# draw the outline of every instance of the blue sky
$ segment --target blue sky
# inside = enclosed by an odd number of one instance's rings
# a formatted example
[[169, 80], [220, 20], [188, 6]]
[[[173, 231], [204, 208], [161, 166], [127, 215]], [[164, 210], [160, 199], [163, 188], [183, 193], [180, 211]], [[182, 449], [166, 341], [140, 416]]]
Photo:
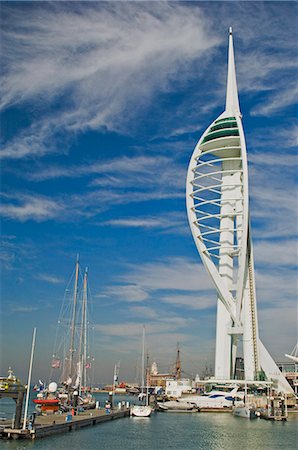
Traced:
[[37, 326], [37, 344], [34, 377], [47, 377], [58, 315], [65, 287], [79, 252], [82, 265], [88, 265], [95, 329], [96, 382], [111, 382], [114, 363], [121, 360], [120, 378], [132, 379], [140, 348], [142, 324], [146, 325], [147, 345], [151, 361], [156, 360], [161, 370], [167, 370], [175, 358], [177, 340], [181, 347], [185, 372], [196, 373], [213, 364], [215, 343], [216, 294], [200, 261], [188, 226], [185, 204], [185, 180], [189, 159], [202, 132], [224, 109], [227, 65], [228, 27], [233, 26], [239, 94], [248, 151], [252, 221], [256, 270], [260, 336], [272, 355], [279, 360], [294, 347], [297, 337], [297, 271], [297, 153], [297, 4], [293, 2], [183, 2], [1, 2], [1, 112], [1, 176], [2, 180], [1, 209], [2, 236], [1, 255], [2, 356], [1, 373], [10, 364], [23, 379], [26, 375], [33, 326]]

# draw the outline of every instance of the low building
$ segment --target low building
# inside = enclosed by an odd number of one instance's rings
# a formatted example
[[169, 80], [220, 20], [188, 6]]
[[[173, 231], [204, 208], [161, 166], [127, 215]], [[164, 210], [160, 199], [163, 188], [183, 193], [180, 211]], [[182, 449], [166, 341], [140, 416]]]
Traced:
[[280, 363], [277, 363], [277, 365], [289, 383], [292, 388], [294, 392], [296, 397], [298, 397], [298, 364], [294, 362], [284, 362]]
[[178, 380], [174, 379], [167, 379], [166, 382], [165, 394], [169, 397], [172, 397], [179, 398], [184, 394], [189, 394], [193, 392], [192, 383], [193, 382], [189, 379], [182, 379]]
[[169, 380], [174, 380], [175, 376], [171, 373], [158, 373], [158, 368], [156, 362], [153, 362], [152, 367], [151, 365], [151, 370], [147, 372], [147, 385], [151, 387], [152, 388], [161, 388], [166, 389], [166, 381]]

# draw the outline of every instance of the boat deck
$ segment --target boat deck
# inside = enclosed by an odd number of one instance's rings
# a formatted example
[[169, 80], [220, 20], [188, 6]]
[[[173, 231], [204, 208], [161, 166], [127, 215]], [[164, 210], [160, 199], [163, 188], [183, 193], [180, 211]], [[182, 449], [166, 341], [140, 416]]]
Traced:
[[83, 427], [95, 425], [111, 420], [122, 418], [129, 416], [130, 410], [126, 408], [112, 410], [108, 415], [104, 409], [99, 410], [95, 409], [82, 412], [75, 416], [72, 416], [70, 421], [67, 420], [68, 414], [65, 413], [61, 414], [50, 414], [41, 416], [37, 416], [32, 430], [12, 429], [11, 426], [11, 421], [2, 422], [0, 428], [0, 437], [6, 439], [31, 439], [40, 438], [65, 432], [75, 431]]

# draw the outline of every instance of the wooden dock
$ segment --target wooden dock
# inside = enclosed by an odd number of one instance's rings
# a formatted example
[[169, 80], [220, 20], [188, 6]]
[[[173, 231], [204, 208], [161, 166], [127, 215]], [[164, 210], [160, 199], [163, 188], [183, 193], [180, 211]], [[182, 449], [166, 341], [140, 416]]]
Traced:
[[129, 416], [130, 412], [130, 409], [124, 408], [112, 410], [108, 415], [104, 409], [99, 410], [95, 409], [81, 412], [76, 416], [72, 416], [70, 421], [69, 414], [64, 413], [62, 414], [50, 414], [43, 416], [37, 416], [34, 424], [31, 430], [29, 429], [24, 430], [11, 428], [11, 422], [8, 423], [2, 422], [0, 430], [0, 437], [3, 439], [32, 439], [41, 438], [60, 433], [75, 431], [83, 427], [92, 426], [108, 421], [123, 418]]

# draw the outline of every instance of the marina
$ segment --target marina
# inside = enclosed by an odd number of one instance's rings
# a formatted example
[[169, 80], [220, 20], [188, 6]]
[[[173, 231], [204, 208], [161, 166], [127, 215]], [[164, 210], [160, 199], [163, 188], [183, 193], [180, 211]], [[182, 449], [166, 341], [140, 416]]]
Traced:
[[[218, 293], [218, 319], [215, 366], [215, 376], [205, 380], [182, 378], [180, 349], [177, 343], [177, 355], [173, 373], [159, 374], [156, 362], [149, 368], [149, 355], [145, 366], [145, 328], [143, 324], [141, 378], [139, 386], [129, 386], [127, 390], [135, 389], [137, 396], [132, 403], [123, 401], [115, 402], [116, 392], [126, 394], [126, 384], [119, 382], [120, 361], [114, 368], [113, 384], [103, 407], [96, 400], [89, 373], [94, 361], [88, 339], [90, 334], [88, 268], [82, 271], [77, 254], [75, 268], [67, 287], [59, 316], [51, 365], [50, 381], [47, 385], [39, 379], [35, 397], [30, 399], [36, 410], [28, 413], [36, 333], [34, 327], [25, 400], [25, 409], [23, 419], [22, 414], [25, 387], [9, 368], [8, 377], [2, 377], [0, 397], [11, 397], [15, 402], [14, 421], [2, 420], [0, 435], [3, 440], [36, 439], [68, 432], [128, 417], [151, 421], [152, 417], [169, 417], [182, 413], [186, 417], [203, 417], [205, 413], [213, 414], [224, 413], [228, 417], [246, 419], [264, 419], [268, 421], [283, 422], [288, 420], [288, 407], [295, 407], [294, 379], [288, 380], [259, 340], [254, 272], [251, 238], [249, 229], [247, 177], [239, 178], [238, 174], [247, 172], [245, 143], [243, 134], [236, 79], [232, 29], [229, 28], [228, 78], [225, 110], [202, 135], [196, 147], [189, 167], [187, 186], [187, 203], [190, 226], [199, 252], [207, 271], [214, 282]], [[237, 356], [238, 337], [243, 337], [243, 357]], [[208, 204], [221, 209], [212, 213], [198, 209]], [[221, 191], [214, 190], [214, 176], [221, 176]], [[297, 363], [297, 345], [288, 357]], [[205, 220], [219, 220], [217, 227], [205, 224]], [[221, 234], [232, 244], [227, 247], [221, 244]], [[233, 278], [238, 278], [237, 290], [230, 282]], [[196, 197], [199, 191], [205, 191], [206, 198]], [[242, 367], [242, 376], [238, 379], [235, 372]], [[231, 326], [222, 326], [222, 319]], [[213, 235], [212, 242], [205, 235]], [[210, 199], [215, 192], [218, 198]], [[222, 265], [227, 267], [223, 272]]]
[[[240, 448], [262, 450], [266, 441], [266, 448], [274, 449], [283, 448], [294, 450], [296, 446], [298, 419], [298, 413], [290, 413], [287, 422], [274, 422], [259, 419], [251, 421], [232, 416], [231, 410], [223, 413], [214, 412], [185, 414], [173, 412], [169, 414], [163, 413], [153, 413], [150, 418], [135, 418], [127, 416], [123, 417], [119, 420], [106, 420], [97, 426], [93, 426], [89, 421], [88, 426], [69, 432], [48, 435], [45, 439], [1, 440], [1, 449], [8, 450], [23, 450], [31, 448], [35, 450], [50, 450], [54, 448], [70, 448], [74, 450], [84, 449], [91, 450], [95, 448], [121, 450], [125, 449], [138, 450], [142, 447], [147, 450], [180, 450], [204, 450], [218, 447], [227, 450], [232, 450], [236, 445]], [[97, 394], [96, 397], [103, 405], [108, 395]], [[287, 438], [287, 447], [284, 446], [285, 434]], [[132, 401], [132, 397], [124, 397], [128, 401]], [[52, 415], [47, 420], [55, 420]], [[245, 444], [242, 440], [245, 435]], [[116, 400], [123, 398], [119, 396]]]
[[8, 422], [2, 421], [0, 429], [0, 435], [2, 439], [31, 439], [44, 438], [49, 436], [72, 431], [76, 431], [84, 427], [97, 425], [107, 421], [119, 419], [129, 416], [130, 412], [126, 407], [107, 413], [104, 409], [100, 410], [84, 411], [75, 416], [65, 413], [57, 415], [52, 414], [44, 416], [37, 416], [33, 424], [30, 425], [30, 428], [22, 429], [24, 428], [17, 429], [11, 428]]
[[[235, 70], [234, 27], [224, 25], [227, 33], [217, 30], [212, 41], [204, 14], [210, 8], [198, 2], [161, 2], [160, 17], [151, 8], [151, 3], [131, 2], [116, 5], [86, 2], [86, 10], [95, 16], [92, 24], [78, 1], [76, 12], [66, 1], [64, 22], [58, 23], [59, 6], [29, 4], [28, 10], [38, 21], [31, 25], [33, 39], [22, 41], [22, 49], [15, 51], [16, 73], [27, 64], [19, 56], [35, 47], [28, 69], [40, 67], [40, 81], [34, 80], [32, 91], [13, 78], [10, 89], [19, 84], [17, 95], [7, 95], [7, 108], [15, 108], [16, 126], [8, 130], [7, 144], [14, 138], [16, 147], [8, 148], [8, 158], [27, 159], [26, 145], [36, 146], [34, 158], [53, 152], [46, 165], [25, 165], [15, 182], [15, 194], [4, 194], [7, 221], [18, 225], [7, 233], [7, 285], [5, 315], [4, 373], [0, 373], [0, 448], [4, 450], [150, 450], [296, 450], [298, 439], [298, 343], [293, 347], [293, 305], [293, 257], [286, 268], [287, 252], [292, 252], [293, 231], [282, 231], [277, 215], [271, 218], [272, 198], [277, 205], [286, 204], [277, 185], [267, 194], [268, 176], [276, 183], [275, 157], [262, 151], [283, 135], [270, 115], [277, 101], [262, 105], [251, 85], [257, 80], [265, 95], [272, 95], [265, 83], [272, 83], [269, 40], [265, 34], [263, 60], [271, 69], [266, 73], [255, 65], [257, 37], [245, 35], [236, 19], [237, 53], [239, 44], [239, 70]], [[7, 7], [6, 51], [17, 47], [18, 33], [27, 34], [18, 7], [28, 20], [27, 10], [17, 4]], [[178, 121], [166, 129], [160, 115], [159, 131], [153, 129], [156, 111], [167, 108]], [[195, 20], [190, 40], [185, 46], [171, 30], [180, 30], [187, 40], [193, 16]], [[86, 23], [78, 43], [74, 32], [83, 16]], [[65, 24], [75, 11], [77, 16], [69, 36]], [[24, 103], [24, 123], [18, 126], [19, 101]], [[165, 31], [154, 44], [154, 24]], [[42, 117], [39, 122], [25, 110], [35, 111], [33, 104]], [[66, 266], [72, 257], [74, 263], [66, 283]], [[46, 76], [52, 53], [58, 61]], [[243, 100], [239, 101], [237, 75], [239, 71]], [[226, 80], [225, 102], [217, 98]], [[132, 129], [138, 125], [142, 137], [138, 142]], [[149, 22], [148, 42], [142, 43], [143, 33]], [[122, 35], [124, 24], [118, 17], [133, 25]], [[170, 154], [166, 146], [176, 147], [184, 151]], [[268, 122], [277, 132], [268, 139]], [[26, 230], [26, 221], [33, 218], [36, 224]], [[194, 246], [185, 231], [187, 219]], [[23, 232], [23, 247], [14, 239]], [[33, 330], [31, 348], [28, 343], [29, 328]], [[292, 169], [285, 156], [284, 172]], [[186, 109], [190, 120], [181, 126]], [[139, 119], [150, 103], [150, 114]], [[176, 18], [167, 29], [167, 16]], [[37, 36], [51, 24], [40, 41]], [[155, 90], [160, 100], [156, 102], [151, 97]], [[11, 249], [23, 256], [10, 257]], [[163, 40], [170, 37], [163, 54]], [[99, 25], [95, 41], [90, 37]], [[191, 142], [192, 152], [183, 149]], [[196, 76], [199, 88], [193, 91]], [[29, 192], [35, 185], [35, 198]], [[281, 209], [281, 222], [287, 214]], [[77, 159], [68, 158], [71, 150]], [[284, 258], [277, 253], [285, 248]], [[57, 19], [57, 29], [50, 20]], [[36, 50], [35, 41], [43, 44]], [[189, 18], [180, 23], [179, 16]], [[118, 75], [113, 79], [114, 65]], [[279, 107], [290, 108], [286, 102]], [[80, 69], [76, 73], [74, 60]], [[8, 163], [8, 173], [14, 174]], [[74, 76], [67, 82], [70, 71]]]

